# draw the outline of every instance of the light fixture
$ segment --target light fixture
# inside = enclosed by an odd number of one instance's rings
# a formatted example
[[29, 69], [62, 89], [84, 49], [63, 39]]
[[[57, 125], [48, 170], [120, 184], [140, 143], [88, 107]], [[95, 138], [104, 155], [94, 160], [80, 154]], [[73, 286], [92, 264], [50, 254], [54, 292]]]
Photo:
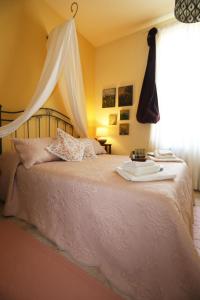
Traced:
[[200, 0], [175, 0], [175, 9], [174, 13], [177, 20], [184, 23], [193, 23], [200, 22]]
[[106, 138], [107, 134], [107, 127], [97, 127], [96, 130], [96, 137], [98, 141], [99, 141], [101, 145], [105, 144], [107, 140]]

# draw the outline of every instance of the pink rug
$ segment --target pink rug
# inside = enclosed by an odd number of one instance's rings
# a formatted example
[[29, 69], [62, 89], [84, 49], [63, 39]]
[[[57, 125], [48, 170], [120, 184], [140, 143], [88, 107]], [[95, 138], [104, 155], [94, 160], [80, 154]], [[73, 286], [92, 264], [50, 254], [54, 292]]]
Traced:
[[64, 257], [56, 253], [55, 251], [36, 239], [29, 233], [20, 228], [16, 223], [6, 220], [0, 222], [0, 300], [89, 300], [120, 300], [121, 298], [109, 289], [104, 286], [94, 278], [70, 262]]

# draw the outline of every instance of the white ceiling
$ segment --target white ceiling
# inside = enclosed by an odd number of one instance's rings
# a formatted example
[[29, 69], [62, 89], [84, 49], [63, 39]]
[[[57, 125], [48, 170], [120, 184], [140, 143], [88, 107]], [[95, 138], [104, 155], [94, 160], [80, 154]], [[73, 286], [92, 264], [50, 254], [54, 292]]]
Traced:
[[[175, 0], [78, 0], [79, 8], [76, 18], [76, 22], [78, 30], [83, 36], [95, 46], [97, 47], [127, 35], [148, 24], [154, 23], [155, 19], [164, 20], [170, 18], [172, 19]], [[45, 0], [58, 14], [67, 19], [71, 16], [70, 10], [70, 6], [73, 1], [71, 0]]]

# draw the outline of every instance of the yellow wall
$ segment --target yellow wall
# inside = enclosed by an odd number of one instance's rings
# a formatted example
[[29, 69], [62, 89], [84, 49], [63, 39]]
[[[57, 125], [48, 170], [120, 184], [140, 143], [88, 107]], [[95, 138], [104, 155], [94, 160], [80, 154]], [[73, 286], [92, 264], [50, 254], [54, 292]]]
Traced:
[[[119, 119], [118, 126], [109, 126], [109, 140], [113, 145], [113, 153], [122, 154], [127, 154], [134, 148], [139, 147], [143, 147], [147, 148], [149, 136], [149, 125], [138, 124], [135, 117], [146, 64], [148, 50], [146, 42], [146, 36], [145, 32], [140, 32], [96, 49], [85, 39], [80, 35], [78, 35], [85, 88], [87, 103], [87, 107], [89, 126], [89, 132], [91, 136], [95, 136], [95, 126], [107, 123], [109, 113], [118, 112], [118, 120], [120, 107], [101, 109], [102, 101], [102, 92], [103, 88], [116, 87], [123, 85], [130, 84], [134, 84], [134, 105], [130, 108], [131, 112], [130, 125], [130, 136], [119, 136]], [[61, 17], [56, 14], [43, 0], [0, 0], [0, 34], [1, 38], [0, 57], [0, 102], [6, 109], [10, 110], [21, 109], [25, 108], [34, 91], [41, 72], [46, 53], [46, 35], [54, 27], [64, 21]], [[64, 112], [65, 111], [58, 88], [56, 88], [48, 101], [45, 105], [54, 108]]]
[[[65, 20], [56, 14], [43, 0], [0, 0], [0, 34], [1, 38], [0, 57], [0, 103], [5, 108], [9, 110], [21, 109], [25, 108], [34, 91], [42, 69], [46, 54], [46, 35], [54, 27]], [[90, 111], [89, 124], [90, 128], [93, 121], [93, 107], [90, 102], [93, 100], [94, 86], [94, 48], [89, 42], [79, 35], [80, 52], [82, 64], [88, 110]], [[54, 108], [58, 109], [63, 112], [65, 111], [58, 88], [56, 88], [48, 101], [45, 105]]]
[[[95, 89], [95, 108], [97, 125], [108, 125], [108, 117], [110, 113], [118, 113], [118, 122], [116, 126], [109, 126], [108, 141], [112, 143], [112, 152], [118, 154], [127, 154], [135, 148], [141, 147], [146, 148], [148, 147], [150, 126], [138, 123], [136, 120], [136, 115], [139, 98], [147, 60], [148, 50], [146, 39], [146, 32], [142, 31], [116, 41], [96, 49]], [[116, 97], [116, 108], [102, 108], [102, 91], [104, 88], [124, 86], [125, 85], [134, 84], [134, 102], [133, 106], [120, 108], [117, 106], [118, 100]], [[119, 136], [119, 111], [124, 108], [125, 109], [130, 109], [130, 134], [127, 136]], [[126, 123], [124, 120], [120, 123]]]
[[87, 113], [88, 125], [89, 133], [90, 137], [95, 135], [95, 115], [94, 111], [95, 107], [94, 102], [94, 85], [95, 73], [94, 75], [95, 69], [95, 48], [85, 39], [80, 35], [79, 34], [78, 40], [79, 38], [80, 55], [81, 57], [82, 67], [84, 82], [85, 91], [87, 103]]

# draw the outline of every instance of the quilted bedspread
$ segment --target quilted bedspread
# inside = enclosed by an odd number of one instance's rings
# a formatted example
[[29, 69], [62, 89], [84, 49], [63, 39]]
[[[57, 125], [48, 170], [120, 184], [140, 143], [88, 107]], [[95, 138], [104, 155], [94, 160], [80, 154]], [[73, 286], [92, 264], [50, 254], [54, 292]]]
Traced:
[[162, 163], [163, 167], [177, 174], [175, 180], [170, 180], [154, 182], [129, 182], [120, 177], [114, 170], [128, 157], [120, 156], [101, 155], [94, 159], [90, 159], [79, 162], [53, 162], [36, 165], [28, 170], [21, 165], [14, 164], [15, 172], [9, 172], [15, 179], [10, 181], [4, 213], [7, 216], [14, 215], [34, 225], [48, 238], [56, 243], [61, 249], [65, 249], [78, 261], [91, 266], [99, 267], [104, 276], [115, 286], [125, 294], [136, 300], [200, 300], [200, 260], [194, 247], [191, 234], [192, 216], [192, 187], [190, 174], [185, 163]]

